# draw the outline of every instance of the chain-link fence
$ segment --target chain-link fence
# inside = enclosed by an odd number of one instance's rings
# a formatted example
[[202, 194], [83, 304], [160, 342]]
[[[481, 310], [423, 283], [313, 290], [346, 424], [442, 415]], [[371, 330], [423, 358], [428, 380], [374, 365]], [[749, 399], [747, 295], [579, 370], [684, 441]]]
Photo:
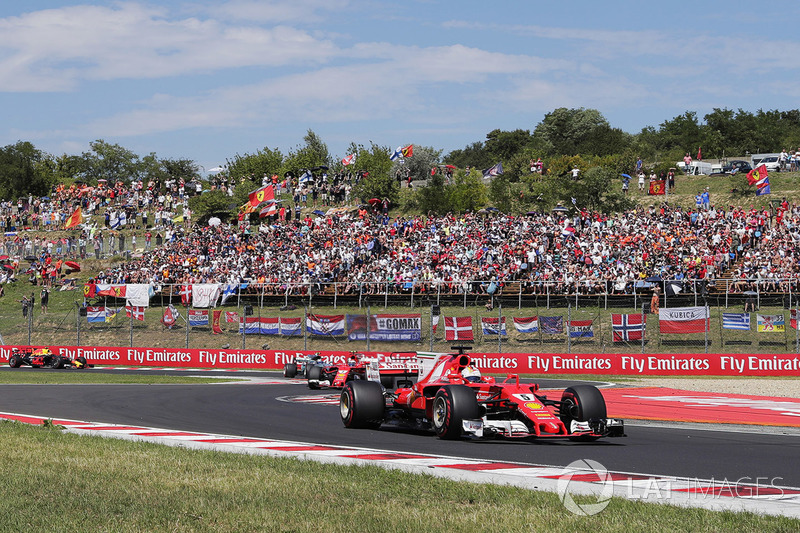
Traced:
[[473, 282], [454, 284], [383, 283], [279, 284], [220, 284], [213, 300], [217, 307], [194, 308], [188, 300], [192, 288], [176, 285], [159, 285], [147, 300], [148, 306], [131, 305], [117, 285], [96, 285], [94, 297], [84, 297], [83, 287], [51, 292], [46, 312], [33, 292], [20, 307], [4, 305], [2, 339], [9, 344], [48, 344], [94, 346], [149, 346], [179, 348], [211, 348], [232, 347], [274, 349], [398, 351], [415, 350], [448, 351], [453, 344], [467, 344], [480, 352], [577, 353], [800, 352], [794, 309], [798, 306], [794, 281], [777, 280], [774, 285], [787, 291], [762, 291], [761, 280], [753, 279], [736, 286], [719, 282], [714, 286], [699, 281], [667, 280], [639, 284], [629, 292], [557, 292], [558, 285], [538, 284]]

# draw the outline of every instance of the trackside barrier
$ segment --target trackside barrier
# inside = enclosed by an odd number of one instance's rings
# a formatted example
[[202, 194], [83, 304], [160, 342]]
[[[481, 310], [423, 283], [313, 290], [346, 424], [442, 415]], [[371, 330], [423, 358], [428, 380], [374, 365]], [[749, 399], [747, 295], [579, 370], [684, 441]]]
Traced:
[[[511, 353], [472, 352], [471, 356], [476, 364], [485, 374], [570, 374], [672, 376], [749, 376], [800, 377], [800, 356], [793, 354], [706, 354], [702, 353], [682, 354], [615, 354]], [[319, 352], [327, 361], [345, 363], [351, 351], [292, 351], [270, 350], [142, 348], [110, 347], [48, 346], [57, 354], [74, 358], [82, 355], [93, 365], [214, 369], [248, 369], [267, 370], [282, 369], [284, 364], [292, 361], [294, 357]], [[359, 352], [386, 362], [414, 355], [408, 352]], [[14, 346], [0, 346], [0, 363], [7, 363]], [[30, 346], [15, 346], [21, 350]]]

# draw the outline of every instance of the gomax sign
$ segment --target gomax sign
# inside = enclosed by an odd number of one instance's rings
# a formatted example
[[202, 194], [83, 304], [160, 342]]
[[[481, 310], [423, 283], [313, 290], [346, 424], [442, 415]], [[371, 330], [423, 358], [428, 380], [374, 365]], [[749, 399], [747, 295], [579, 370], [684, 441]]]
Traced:
[[[795, 354], [568, 354], [498, 353], [472, 352], [471, 356], [477, 367], [488, 374], [572, 374], [666, 376], [775, 376], [800, 377], [800, 356]], [[346, 362], [351, 351], [320, 351], [209, 349], [195, 349], [49, 346], [56, 354], [73, 358], [84, 356], [93, 365], [242, 369], [280, 369], [297, 357], [317, 352], [327, 361], [334, 363]], [[14, 346], [0, 346], [0, 363], [7, 363]], [[368, 356], [389, 359], [398, 352], [361, 352]], [[404, 358], [414, 353], [402, 352]], [[15, 346], [20, 349], [32, 348], [28, 346]]]

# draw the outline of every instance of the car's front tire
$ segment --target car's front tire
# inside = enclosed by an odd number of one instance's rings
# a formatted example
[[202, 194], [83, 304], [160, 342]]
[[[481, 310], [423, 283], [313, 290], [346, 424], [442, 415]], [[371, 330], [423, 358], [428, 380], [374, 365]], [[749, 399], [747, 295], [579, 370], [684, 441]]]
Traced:
[[309, 368], [307, 373], [308, 387], [314, 390], [320, 389], [319, 381], [322, 379], [322, 367], [315, 365]]
[[[569, 432], [570, 430], [572, 421], [585, 422], [597, 418], [603, 419], [607, 418], [607, 410], [604, 398], [599, 390], [595, 387], [591, 385], [577, 385], [569, 387], [563, 392], [561, 400], [560, 417]], [[583, 436], [577, 436], [572, 440], [595, 440], [599, 437]]]
[[375, 382], [360, 380], [354, 380], [346, 383], [340, 396], [340, 415], [345, 428], [368, 428], [377, 429], [383, 421], [385, 414], [385, 400], [382, 387]]
[[475, 393], [472, 388], [464, 385], [448, 385], [439, 389], [434, 397], [432, 421], [435, 432], [440, 439], [452, 440], [461, 437], [463, 429], [462, 424], [463, 420], [480, 419], [480, 408]]

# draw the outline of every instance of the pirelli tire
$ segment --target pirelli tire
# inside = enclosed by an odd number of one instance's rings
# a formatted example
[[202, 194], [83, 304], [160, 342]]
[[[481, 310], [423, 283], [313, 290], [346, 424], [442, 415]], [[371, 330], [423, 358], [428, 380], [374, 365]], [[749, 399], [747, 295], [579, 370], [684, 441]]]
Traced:
[[59, 356], [53, 354], [50, 365], [52, 369], [61, 369], [65, 367], [65, 362], [63, 358]]
[[379, 383], [365, 380], [354, 380], [346, 383], [340, 396], [340, 415], [345, 428], [362, 428], [377, 429], [384, 420], [386, 403], [382, 388]]
[[297, 374], [297, 363], [288, 363], [284, 365], [283, 373], [284, 377], [289, 378], [294, 378]]
[[84, 369], [89, 367], [87, 359], [83, 356], [77, 356], [76, 361], [81, 364], [76, 367], [83, 369]]
[[320, 389], [319, 381], [322, 380], [322, 367], [317, 365], [309, 366], [307, 373], [308, 387], [315, 390]]
[[21, 356], [17, 355], [12, 355], [9, 359], [9, 366], [12, 368], [18, 368], [22, 366], [23, 360]]
[[432, 425], [439, 439], [451, 440], [461, 438], [463, 431], [463, 421], [481, 418], [479, 405], [474, 390], [466, 385], [450, 385], [439, 388], [434, 398], [433, 403]]
[[[607, 418], [607, 410], [605, 401], [601, 392], [595, 387], [591, 385], [576, 385], [563, 390], [561, 401], [560, 418], [570, 432], [571, 421], [584, 422], [598, 418], [603, 419]], [[577, 436], [572, 438], [574, 440], [595, 440], [599, 437], [583, 436]]]

